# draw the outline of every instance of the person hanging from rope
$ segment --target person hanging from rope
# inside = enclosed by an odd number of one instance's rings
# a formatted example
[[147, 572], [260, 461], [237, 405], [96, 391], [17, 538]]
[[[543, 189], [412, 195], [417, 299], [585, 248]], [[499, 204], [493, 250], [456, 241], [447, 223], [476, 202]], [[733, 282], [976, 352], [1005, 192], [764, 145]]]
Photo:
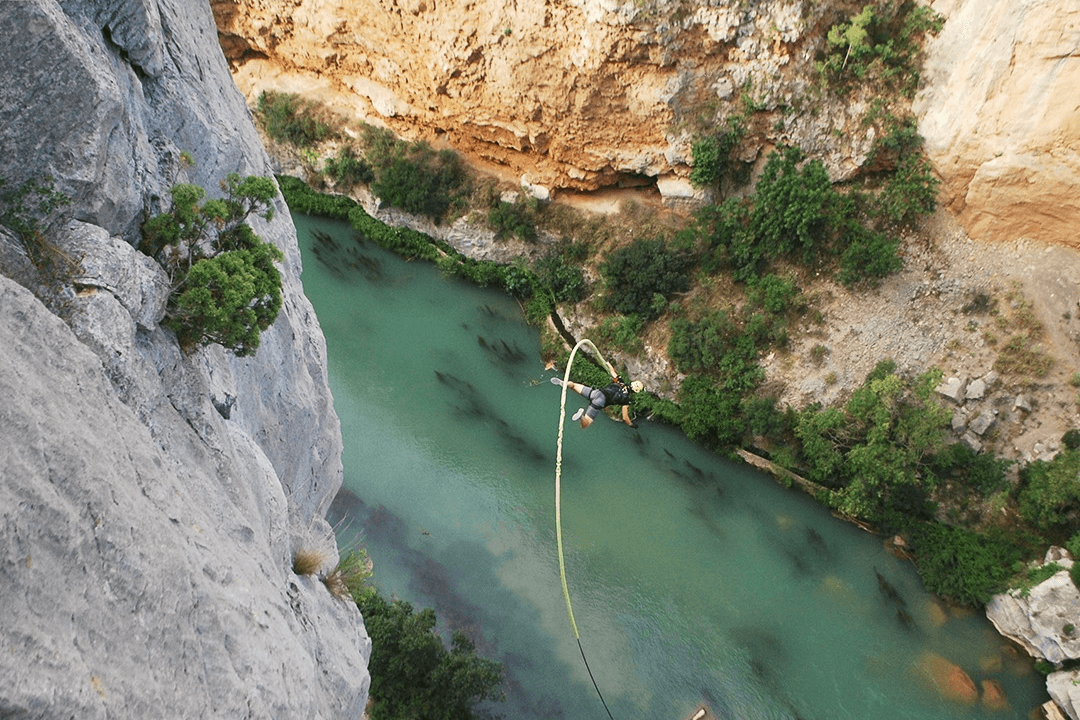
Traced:
[[[633, 394], [642, 391], [644, 385], [639, 381], [634, 381], [627, 385], [618, 374], [614, 373], [612, 383], [603, 388], [594, 388], [571, 381], [567, 382], [567, 387], [589, 400], [589, 407], [579, 409], [572, 417], [573, 422], [580, 420], [582, 429], [588, 428], [601, 410], [608, 406], [621, 406], [622, 421], [630, 427], [637, 428], [630, 417], [629, 406], [632, 402]], [[563, 382], [559, 377], [551, 377], [552, 384], [561, 386]]]

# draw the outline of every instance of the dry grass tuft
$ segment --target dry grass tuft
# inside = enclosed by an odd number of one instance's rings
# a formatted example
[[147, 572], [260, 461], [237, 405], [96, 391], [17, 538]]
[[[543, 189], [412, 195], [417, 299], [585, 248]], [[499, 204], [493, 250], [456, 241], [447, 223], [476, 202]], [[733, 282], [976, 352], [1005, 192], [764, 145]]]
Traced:
[[321, 551], [301, 548], [294, 553], [293, 564], [293, 570], [296, 575], [317, 575], [327, 560], [327, 555]]

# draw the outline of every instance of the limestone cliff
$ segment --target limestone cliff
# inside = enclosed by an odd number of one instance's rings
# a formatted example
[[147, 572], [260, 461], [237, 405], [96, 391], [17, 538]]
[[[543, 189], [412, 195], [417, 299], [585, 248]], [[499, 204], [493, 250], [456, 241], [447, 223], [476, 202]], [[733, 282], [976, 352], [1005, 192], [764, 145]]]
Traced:
[[[551, 187], [591, 190], [601, 187], [655, 184], [666, 198], [690, 197], [687, 180], [692, 131], [742, 109], [744, 97], [764, 111], [757, 141], [742, 150], [750, 161], [771, 143], [795, 143], [826, 162], [834, 179], [849, 177], [864, 161], [875, 134], [861, 123], [870, 100], [861, 94], [827, 100], [814, 91], [813, 61], [829, 25], [857, 10], [861, 3], [697, 0], [564, 0], [519, 4], [495, 0], [289, 0], [212, 0], [223, 43], [240, 87], [252, 99], [264, 88], [302, 93], [408, 137], [445, 143], [511, 178]], [[943, 31], [929, 43], [923, 89], [914, 106], [936, 171], [942, 179], [942, 197], [973, 238], [996, 241], [1023, 238], [1075, 246], [1080, 204], [1073, 190], [1080, 179], [1080, 114], [1075, 89], [1080, 83], [1080, 10], [1065, 1], [937, 0], [931, 6], [947, 18]]]
[[[767, 108], [788, 108], [772, 139], [803, 143], [825, 159], [835, 177], [848, 176], [865, 158], [872, 136], [861, 132], [833, 135], [828, 131], [862, 110], [827, 104], [812, 112], [790, 112], [813, 82], [812, 62], [824, 27], [838, 16], [829, 2], [807, 11], [806, 3], [770, 0], [735, 3], [715, 0], [563, 0], [516, 4], [498, 0], [331, 1], [213, 0], [223, 44], [241, 90], [252, 99], [264, 88], [300, 92], [408, 137], [446, 143], [495, 172], [556, 189], [592, 190], [603, 187], [657, 186], [666, 197], [687, 197], [692, 132], [744, 107], [746, 100]], [[751, 161], [762, 145], [745, 148]]]
[[[269, 174], [269, 163], [222, 55], [205, 0], [22, 0], [0, 5], [0, 63], [6, 80], [0, 93], [0, 175], [10, 187], [51, 176], [57, 189], [72, 198], [68, 219], [50, 230], [48, 240], [78, 263], [71, 281], [57, 298], [12, 234], [0, 230], [0, 602], [5, 611], [0, 633], [0, 717], [305, 717], [359, 717], [367, 698], [369, 640], [355, 606], [335, 600], [320, 582], [292, 574], [291, 555], [301, 545], [337, 556], [332, 531], [322, 518], [341, 481], [341, 437], [326, 378], [325, 342], [300, 283], [300, 259], [291, 219], [280, 199], [274, 219], [255, 230], [283, 250], [284, 307], [254, 357], [239, 359], [214, 346], [185, 356], [172, 333], [161, 327], [168, 281], [156, 263], [132, 248], [146, 213], [159, 211], [171, 185], [186, 180], [214, 190], [225, 173]], [[60, 321], [31, 291], [46, 298], [67, 323]], [[196, 163], [187, 168], [180, 153], [189, 153]]]
[[1024, 238], [1079, 248], [1080, 201], [1075, 190], [1080, 181], [1080, 77], [1080, 7], [1071, 2], [938, 0], [932, 6], [950, 18], [940, 34], [928, 43], [923, 90], [915, 105], [928, 152], [943, 181], [940, 199], [953, 211], [973, 238], [994, 241], [1009, 241]]

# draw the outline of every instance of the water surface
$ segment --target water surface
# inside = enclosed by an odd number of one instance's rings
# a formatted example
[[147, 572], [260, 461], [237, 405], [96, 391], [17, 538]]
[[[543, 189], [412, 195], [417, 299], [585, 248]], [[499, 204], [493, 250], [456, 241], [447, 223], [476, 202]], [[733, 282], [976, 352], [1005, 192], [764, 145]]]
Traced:
[[[641, 421], [638, 431], [601, 417], [587, 432], [568, 422], [564, 447], [563, 522], [569, 588], [585, 654], [615, 719], [681, 720], [705, 703], [717, 718], [899, 720], [1025, 718], [1029, 709], [1047, 699], [1041, 678], [1002, 650], [1005, 644], [982, 615], [949, 613], [943, 622], [912, 568], [884, 551], [881, 540], [834, 518], [803, 494], [780, 486], [760, 473], [705, 452], [672, 429]], [[375, 563], [375, 582], [383, 592], [437, 610], [442, 630], [465, 629], [483, 654], [506, 664], [507, 701], [494, 707], [507, 718], [606, 718], [578, 650], [561, 595], [554, 532], [553, 481], [560, 393], [539, 361], [538, 333], [524, 324], [514, 299], [441, 276], [431, 264], [405, 262], [371, 244], [361, 244], [344, 224], [294, 215], [304, 255], [304, 284], [327, 337], [331, 384], [345, 439], [345, 488], [334, 506], [348, 535], [360, 534]], [[1004, 686], [1012, 709], [997, 713], [944, 700], [919, 675], [919, 657], [934, 651], [964, 668], [977, 683], [992, 677]], [[584, 402], [570, 394], [567, 415]]]

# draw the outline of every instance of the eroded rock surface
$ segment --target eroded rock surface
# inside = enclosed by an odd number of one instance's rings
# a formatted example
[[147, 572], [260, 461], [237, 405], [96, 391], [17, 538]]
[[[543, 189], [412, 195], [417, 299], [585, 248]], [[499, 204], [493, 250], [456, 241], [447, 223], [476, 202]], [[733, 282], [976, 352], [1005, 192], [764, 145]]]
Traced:
[[136, 250], [141, 222], [164, 207], [169, 186], [192, 181], [214, 193], [226, 173], [269, 174], [271, 167], [221, 53], [209, 7], [199, 0], [28, 0], [0, 5], [0, 65], [7, 80], [0, 88], [0, 174], [10, 187], [51, 177], [54, 188], [72, 199], [66, 218], [46, 229], [47, 240], [75, 261], [69, 278], [35, 270], [17, 236], [0, 229], [0, 607], [5, 609], [0, 631], [0, 717], [359, 717], [367, 699], [369, 640], [355, 605], [335, 600], [318, 580], [293, 575], [291, 558], [298, 546], [323, 551], [332, 566], [338, 550], [324, 514], [341, 483], [341, 436], [326, 377], [325, 345], [314, 312], [302, 292], [295, 231], [282, 201], [272, 222], [255, 222], [255, 231], [283, 250], [284, 307], [253, 357], [236, 358], [216, 345], [183, 355], [172, 332], [160, 327], [170, 283], [160, 267]]
[[915, 106], [928, 152], [942, 181], [941, 197], [974, 239], [994, 241], [1028, 238], [1048, 243], [1080, 246], [1076, 228], [1080, 221], [1080, 201], [1075, 190], [1080, 181], [1080, 64], [1080, 8], [1073, 3], [1029, 0], [937, 0], [931, 6], [949, 18], [940, 34], [928, 42], [923, 90]]

